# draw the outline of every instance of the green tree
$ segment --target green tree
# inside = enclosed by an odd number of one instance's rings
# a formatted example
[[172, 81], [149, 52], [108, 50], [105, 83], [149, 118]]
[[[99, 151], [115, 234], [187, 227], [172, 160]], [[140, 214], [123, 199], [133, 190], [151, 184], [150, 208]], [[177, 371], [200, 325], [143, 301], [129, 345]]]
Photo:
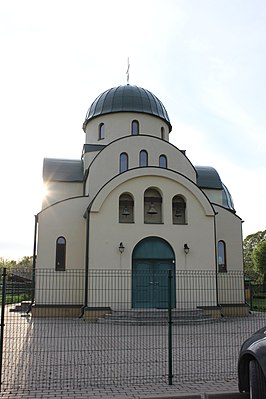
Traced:
[[16, 266], [16, 261], [14, 260], [5, 259], [4, 257], [0, 257], [0, 268], [2, 268], [6, 267], [7, 269], [7, 270], [12, 268], [12, 267]]
[[30, 270], [32, 267], [32, 256], [25, 256], [18, 260], [19, 261], [11, 260], [7, 259], [3, 257], [0, 257], [0, 279], [1, 277], [1, 270], [5, 267], [7, 271], [7, 274], [8, 278], [11, 278], [15, 270], [21, 269], [26, 270], [24, 269]]
[[3, 258], [5, 257], [0, 257], [0, 266], [1, 272], [3, 268], [6, 268], [7, 272], [7, 275], [9, 276], [11, 275], [12, 267], [13, 269], [16, 265], [16, 261], [14, 260], [10, 260]]
[[244, 268], [245, 276], [251, 280], [252, 281], [258, 284], [262, 284], [263, 280], [263, 274], [259, 268], [255, 267], [253, 256], [253, 252], [256, 246], [261, 242], [265, 240], [266, 240], [266, 230], [263, 231], [259, 231], [255, 233], [249, 235], [244, 239], [243, 244], [244, 264]]
[[24, 256], [24, 257], [20, 259], [16, 265], [16, 267], [31, 267], [32, 265], [32, 261], [33, 257], [31, 256]]
[[263, 284], [265, 291], [266, 289], [266, 240], [264, 240], [257, 244], [253, 251], [253, 255], [252, 256], [255, 268], [262, 273], [263, 277]]

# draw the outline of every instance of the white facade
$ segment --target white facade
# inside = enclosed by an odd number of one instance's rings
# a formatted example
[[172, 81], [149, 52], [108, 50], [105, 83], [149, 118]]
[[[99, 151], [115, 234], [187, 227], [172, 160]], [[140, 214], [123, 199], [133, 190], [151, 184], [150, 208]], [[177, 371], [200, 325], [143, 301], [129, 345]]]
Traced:
[[[157, 269], [159, 274], [172, 270], [174, 282], [173, 306], [180, 309], [185, 307], [210, 306], [233, 303], [240, 304], [244, 303], [243, 279], [241, 273], [243, 268], [241, 220], [236, 214], [228, 191], [213, 168], [205, 167], [194, 167], [184, 153], [169, 142], [171, 126], [167, 113], [161, 102], [151, 93], [143, 89], [128, 85], [109, 90], [98, 97], [89, 110], [84, 124], [85, 142], [81, 160], [44, 159], [44, 178], [48, 193], [38, 217], [36, 263], [36, 286], [35, 299], [37, 305], [55, 304], [108, 307], [115, 309], [119, 295], [124, 308], [144, 308], [165, 307], [165, 302], [153, 298], [164, 294], [159, 282], [151, 281]], [[95, 290], [93, 271], [115, 271], [100, 284], [112, 286], [112, 290]], [[64, 284], [71, 288], [71, 278], [66, 277], [72, 271], [81, 272], [71, 289], [71, 295], [63, 294], [57, 300], [56, 289], [49, 292], [49, 285], [61, 289]], [[140, 275], [147, 273], [147, 284], [158, 284], [151, 297], [149, 286], [145, 295], [139, 292], [142, 280]], [[237, 282], [238, 289], [226, 293], [226, 286], [231, 284], [230, 273], [240, 272]], [[119, 272], [124, 273], [122, 289], [114, 274]], [[45, 281], [38, 272], [49, 271], [49, 277]], [[186, 277], [193, 272], [194, 283]], [[116, 287], [118, 283], [120, 291]]]

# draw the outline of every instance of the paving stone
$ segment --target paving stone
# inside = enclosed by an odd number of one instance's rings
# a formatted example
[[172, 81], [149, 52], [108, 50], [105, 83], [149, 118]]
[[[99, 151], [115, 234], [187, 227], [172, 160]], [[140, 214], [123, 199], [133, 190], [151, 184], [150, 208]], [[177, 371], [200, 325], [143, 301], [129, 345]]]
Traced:
[[[164, 370], [159, 367], [161, 361], [165, 362], [166, 352], [164, 330], [160, 330], [160, 326], [156, 326], [157, 336], [151, 326], [143, 326], [140, 331], [137, 326], [96, 325], [87, 323], [81, 320], [68, 320], [55, 324], [50, 320], [45, 321], [26, 319], [19, 320], [18, 314], [12, 314], [6, 322], [6, 335], [11, 345], [9, 355], [3, 359], [8, 367], [3, 368], [3, 383], [0, 399], [70, 399], [111, 399], [131, 399], [188, 398], [192, 397], [204, 399], [228, 398], [224, 394], [234, 394], [236, 398], [244, 399], [246, 397], [237, 393], [238, 387], [236, 376], [236, 359], [239, 349], [237, 345], [243, 341], [244, 334], [248, 335], [266, 323], [265, 316], [248, 319], [223, 320], [219, 322], [206, 325], [173, 326], [174, 338], [177, 346], [173, 352], [175, 365], [180, 366], [173, 378], [173, 385], [167, 385], [167, 376], [159, 380], [153, 377], [147, 382], [142, 381], [142, 374], [138, 377], [134, 359], [143, 361], [143, 367], [147, 367], [152, 376]], [[110, 361], [108, 348], [117, 348], [113, 353], [114, 359], [110, 364], [111, 378], [107, 385], [104, 380], [107, 374], [101, 373], [101, 366], [106, 366], [99, 356], [105, 356], [106, 362]], [[220, 361], [221, 381], [215, 381], [217, 375], [205, 382], [204, 378], [209, 377], [217, 359]], [[197, 357], [207, 344], [210, 348], [209, 357], [206, 357], [204, 363], [200, 364]], [[97, 367], [97, 359], [99, 368], [95, 370], [88, 369], [88, 351]], [[153, 339], [156, 341], [157, 354], [147, 351]], [[125, 380], [116, 382], [117, 368]], [[119, 336], [123, 336], [123, 351], [118, 348]], [[25, 389], [32, 383], [43, 385]], [[49, 366], [53, 366], [53, 373], [48, 374]], [[193, 356], [194, 362], [188, 363], [189, 356]], [[50, 348], [54, 349], [50, 353], [45, 349]], [[14, 385], [8, 385], [9, 378]], [[13, 337], [17, 337], [15, 347]], [[88, 374], [92, 381], [87, 382]], [[221, 348], [216, 349], [220, 342]], [[57, 361], [66, 359], [63, 363]], [[149, 356], [149, 363], [145, 362]], [[42, 348], [39, 352], [36, 347]], [[46, 371], [44, 375], [40, 370]], [[228, 357], [224, 356], [225, 350]], [[219, 337], [216, 331], [220, 331]], [[126, 353], [130, 354], [125, 358]], [[72, 382], [75, 386], [71, 387]]]
[[217, 394], [225, 391], [226, 387], [228, 387], [227, 392], [233, 392], [232, 388], [235, 388], [234, 392], [237, 392], [237, 380], [227, 383], [223, 381], [192, 383], [175, 384], [171, 386], [163, 384], [153, 384], [144, 386], [118, 387], [111, 387], [105, 389], [99, 388], [76, 390], [48, 390], [32, 391], [24, 390], [1, 392], [0, 398], [5, 399], [48, 399], [52, 398], [59, 399], [67, 399], [71, 398], [76, 399], [107, 399], [111, 398], [118, 399], [161, 399], [172, 398], [170, 399], [209, 398], [205, 395], [211, 395], [215, 394], [216, 396], [210, 396], [210, 398], [216, 398]]
[[249, 395], [248, 393], [230, 392], [214, 392], [216, 393], [211, 393], [205, 394], [205, 399], [249, 399]]
[[182, 394], [167, 395], [169, 394], [162, 395], [160, 394], [152, 396], [140, 396], [139, 399], [201, 399], [202, 397], [201, 395], [197, 394], [186, 394], [180, 393]]

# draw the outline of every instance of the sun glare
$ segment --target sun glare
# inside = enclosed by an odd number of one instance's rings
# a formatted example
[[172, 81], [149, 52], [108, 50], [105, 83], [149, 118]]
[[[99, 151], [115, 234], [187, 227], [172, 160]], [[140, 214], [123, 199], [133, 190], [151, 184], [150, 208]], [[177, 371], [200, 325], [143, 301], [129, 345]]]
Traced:
[[41, 201], [44, 201], [45, 200], [47, 195], [48, 195], [48, 188], [46, 184], [43, 184], [42, 187], [43, 188], [39, 191], [41, 191], [40, 193]]

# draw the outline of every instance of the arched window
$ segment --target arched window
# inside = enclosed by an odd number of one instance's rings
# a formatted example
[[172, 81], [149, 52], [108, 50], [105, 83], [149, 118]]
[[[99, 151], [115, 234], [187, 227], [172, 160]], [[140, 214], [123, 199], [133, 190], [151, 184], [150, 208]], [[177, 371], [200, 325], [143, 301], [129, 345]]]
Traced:
[[218, 243], [218, 271], [221, 272], [227, 272], [226, 257], [226, 246], [224, 241], [220, 240]]
[[172, 202], [172, 218], [173, 224], [185, 224], [186, 222], [186, 203], [183, 197], [179, 195], [177, 195], [173, 197]]
[[65, 271], [66, 255], [66, 241], [64, 237], [61, 236], [57, 238], [56, 243], [56, 251], [55, 270], [58, 271]]
[[119, 223], [134, 223], [134, 202], [133, 198], [130, 194], [126, 193], [124, 193], [120, 195], [119, 200]]
[[161, 137], [164, 141], [165, 139], [165, 131], [164, 127], [161, 127]]
[[145, 191], [144, 196], [144, 223], [154, 224], [158, 223], [162, 223], [162, 199], [161, 195], [158, 190], [157, 190], [153, 188], [150, 188]]
[[122, 173], [128, 170], [128, 154], [126, 153], [121, 153], [120, 156], [120, 173]]
[[133, 120], [131, 126], [131, 134], [134, 135], [138, 135], [139, 133], [139, 122], [137, 120]]
[[104, 139], [104, 123], [101, 123], [99, 126], [99, 130], [98, 139], [100, 140]]
[[167, 157], [164, 155], [160, 155], [159, 160], [159, 166], [162, 168], [167, 168]]
[[139, 166], [142, 167], [147, 167], [148, 165], [148, 154], [146, 150], [141, 150], [139, 154]]

